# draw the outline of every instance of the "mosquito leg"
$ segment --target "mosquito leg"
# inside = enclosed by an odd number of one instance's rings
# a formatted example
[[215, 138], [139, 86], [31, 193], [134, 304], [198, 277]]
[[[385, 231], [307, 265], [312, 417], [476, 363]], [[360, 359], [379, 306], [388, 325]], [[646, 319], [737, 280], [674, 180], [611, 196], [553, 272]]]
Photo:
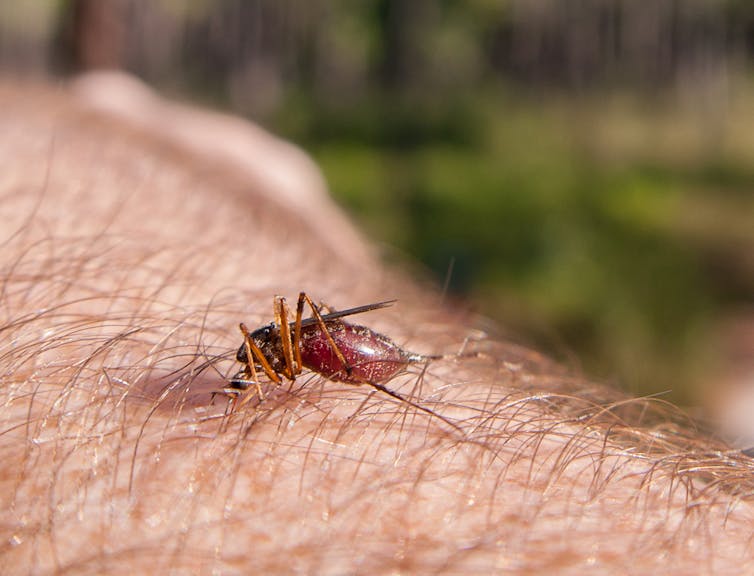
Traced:
[[304, 292], [300, 292], [297, 303], [296, 312], [296, 317], [294, 326], [293, 343], [293, 349], [295, 357], [296, 371], [296, 375], [301, 372], [303, 367], [301, 353], [301, 348], [300, 344], [301, 338], [302, 318], [306, 294]]
[[[234, 404], [232, 412], [240, 411], [243, 407], [253, 399], [255, 395], [253, 391], [249, 391], [242, 399], [236, 398], [233, 400]], [[256, 388], [256, 394], [260, 399], [261, 402], [264, 398], [261, 394], [261, 389], [257, 383]]]
[[245, 324], [241, 323], [239, 328], [244, 336], [244, 344], [246, 348], [247, 356], [247, 366], [256, 380], [256, 371], [254, 365], [254, 359], [261, 365], [265, 373], [274, 383], [281, 384], [280, 378], [271, 366], [260, 349], [254, 342]]
[[[252, 350], [253, 343], [245, 325], [241, 322], [240, 329], [244, 337], [244, 343], [246, 354], [247, 362], [242, 371], [243, 376], [240, 380], [236, 378], [233, 379], [244, 383], [247, 388], [249, 383], [253, 383], [257, 395], [262, 401], [263, 395], [254, 364], [254, 356]], [[248, 391], [243, 399], [239, 399], [241, 394], [240, 392], [234, 397], [231, 412], [235, 412], [247, 404], [255, 394]]]
[[285, 367], [284, 376], [291, 381], [295, 381], [295, 369], [293, 355], [293, 346], [288, 318], [288, 310], [285, 298], [281, 296], [277, 296], [274, 300], [274, 309], [275, 321], [279, 325], [281, 345], [285, 362]]
[[341, 363], [347, 375], [351, 375], [352, 369], [350, 364], [346, 359], [341, 351], [333, 339], [318, 309], [311, 300], [305, 293], [301, 293], [301, 294], [312, 310], [319, 326], [326, 338], [331, 348]]
[[[255, 362], [259, 363], [270, 380], [278, 384], [282, 383], [280, 378], [271, 366], [260, 349], [254, 342], [245, 324], [241, 323], [239, 327], [244, 337], [244, 344], [246, 352], [247, 363], [243, 370], [246, 377], [251, 379], [244, 382], [254, 384], [256, 393], [260, 400], [265, 399], [260, 385], [255, 366]], [[250, 392], [234, 409], [234, 411], [239, 409], [249, 402], [254, 395]]]
[[364, 383], [408, 405], [440, 420], [458, 432], [465, 436], [464, 430], [457, 424], [433, 410], [413, 401], [399, 393], [392, 390], [379, 383], [370, 381], [365, 381]]

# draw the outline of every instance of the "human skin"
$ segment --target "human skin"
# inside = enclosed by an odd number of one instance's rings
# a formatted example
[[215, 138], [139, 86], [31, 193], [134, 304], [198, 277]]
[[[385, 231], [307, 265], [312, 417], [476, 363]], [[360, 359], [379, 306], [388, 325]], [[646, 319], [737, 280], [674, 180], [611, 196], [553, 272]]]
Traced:
[[[316, 191], [317, 176], [257, 132], [258, 145], [278, 152], [277, 170], [290, 166], [301, 196], [299, 207], [287, 194], [276, 200], [276, 175], [218, 153], [204, 128], [177, 134], [167, 118], [178, 109], [186, 126], [228, 122], [243, 133], [244, 124], [171, 106], [123, 120], [94, 111], [80, 99], [48, 87], [0, 86], [0, 327], [0, 565], [3, 574], [503, 573], [739, 573], [752, 571], [752, 466], [748, 458], [704, 436], [678, 410], [659, 401], [634, 399], [574, 376], [535, 353], [488, 338], [432, 291], [381, 265], [366, 244]], [[441, 415], [455, 426], [368, 387], [330, 382], [310, 372], [280, 386], [262, 381], [265, 396], [229, 413], [227, 396], [214, 395], [240, 367], [233, 359], [241, 340], [238, 322], [256, 327], [272, 320], [272, 297], [279, 293], [294, 301], [300, 290], [338, 309], [397, 297], [395, 306], [353, 318], [417, 353], [475, 352], [414, 367], [389, 382], [391, 388]]]

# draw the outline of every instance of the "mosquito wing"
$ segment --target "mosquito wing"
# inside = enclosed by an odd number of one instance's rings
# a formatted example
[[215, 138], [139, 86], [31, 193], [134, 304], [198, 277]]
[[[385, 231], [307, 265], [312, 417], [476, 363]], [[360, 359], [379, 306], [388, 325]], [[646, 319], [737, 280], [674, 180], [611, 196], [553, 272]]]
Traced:
[[[337, 311], [324, 315], [322, 315], [322, 319], [326, 322], [340, 318], [387, 307], [396, 302], [396, 300], [390, 300], [381, 302], [364, 305], [351, 308], [345, 310]], [[315, 317], [311, 317], [302, 320], [301, 325], [303, 327], [309, 326], [317, 323], [317, 319]], [[295, 327], [295, 322], [289, 322], [292, 329]]]

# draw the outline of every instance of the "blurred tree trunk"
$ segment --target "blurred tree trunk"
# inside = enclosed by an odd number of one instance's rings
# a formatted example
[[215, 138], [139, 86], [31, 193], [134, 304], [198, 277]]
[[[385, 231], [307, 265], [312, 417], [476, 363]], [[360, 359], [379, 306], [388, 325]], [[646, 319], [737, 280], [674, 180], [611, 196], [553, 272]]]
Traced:
[[436, 22], [435, 15], [437, 11], [437, 0], [413, 0], [409, 2], [401, 0], [382, 0], [380, 4], [380, 21], [383, 41], [382, 82], [387, 89], [399, 92], [405, 92], [422, 83], [426, 57], [423, 48], [427, 32]]
[[123, 0], [70, 0], [70, 44], [71, 64], [75, 70], [84, 70], [108, 68], [120, 68], [124, 67], [125, 8]]

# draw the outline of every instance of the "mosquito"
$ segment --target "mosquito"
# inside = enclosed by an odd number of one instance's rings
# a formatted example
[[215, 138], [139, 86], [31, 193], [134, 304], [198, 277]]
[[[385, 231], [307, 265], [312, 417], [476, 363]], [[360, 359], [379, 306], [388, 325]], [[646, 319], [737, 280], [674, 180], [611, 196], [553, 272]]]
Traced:
[[[273, 301], [275, 321], [250, 332], [244, 323], [239, 324], [243, 339], [235, 358], [244, 366], [229, 382], [227, 393], [237, 395], [253, 386], [259, 399], [264, 399], [258, 376], [261, 370], [274, 384], [281, 384], [283, 378], [293, 382], [305, 367], [333, 381], [357, 385], [365, 384], [398, 400], [439, 419], [459, 431], [458, 425], [430, 409], [415, 402], [383, 385], [411, 365], [446, 357], [441, 355], [424, 355], [406, 351], [389, 338], [367, 327], [346, 322], [342, 318], [387, 307], [393, 304], [395, 300], [373, 303], [323, 314], [306, 293], [300, 292], [294, 321], [290, 321], [290, 312], [284, 297], [276, 296]], [[305, 303], [314, 315], [302, 320]], [[255, 395], [251, 392], [238, 404], [239, 409]]]

